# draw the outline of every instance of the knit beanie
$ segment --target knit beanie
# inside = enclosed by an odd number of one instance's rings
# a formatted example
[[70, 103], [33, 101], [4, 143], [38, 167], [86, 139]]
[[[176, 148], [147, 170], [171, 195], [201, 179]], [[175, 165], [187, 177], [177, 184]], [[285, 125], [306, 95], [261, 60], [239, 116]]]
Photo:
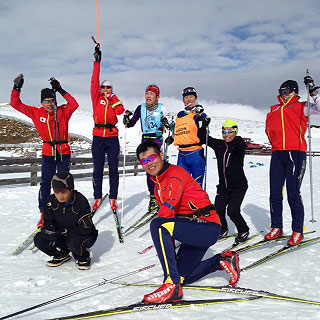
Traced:
[[53, 98], [55, 97], [54, 92], [52, 89], [48, 88], [45, 88], [41, 90], [41, 102], [45, 99], [49, 98]]
[[59, 188], [62, 189], [66, 189], [73, 190], [74, 188], [74, 179], [72, 174], [67, 172], [57, 172], [53, 177], [51, 183], [53, 189]]

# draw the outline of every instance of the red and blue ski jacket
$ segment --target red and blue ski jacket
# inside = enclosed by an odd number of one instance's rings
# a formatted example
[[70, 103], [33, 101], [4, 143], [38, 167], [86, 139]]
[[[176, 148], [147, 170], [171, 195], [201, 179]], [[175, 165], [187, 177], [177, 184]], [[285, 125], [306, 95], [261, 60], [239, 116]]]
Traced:
[[70, 145], [68, 143], [68, 123], [72, 114], [78, 107], [77, 101], [68, 93], [63, 96], [68, 103], [57, 107], [57, 115], [58, 121], [55, 121], [55, 116], [54, 111], [48, 113], [43, 107], [29, 106], [22, 103], [20, 97], [20, 92], [12, 89], [11, 100], [11, 105], [13, 108], [31, 118], [37, 130], [43, 141], [42, 155], [49, 156], [55, 156], [54, 142], [58, 142], [57, 149], [60, 155], [70, 155], [71, 153]]
[[111, 94], [106, 98], [100, 94], [100, 62], [94, 62], [94, 66], [91, 83], [91, 96], [93, 108], [93, 114], [95, 126], [93, 130], [93, 136], [106, 137], [118, 137], [118, 128], [114, 126], [118, 123], [117, 115], [121, 115], [124, 111], [124, 107], [122, 103], [115, 94]]
[[[160, 207], [157, 217], [169, 219], [174, 218], [177, 216], [190, 216], [212, 204], [207, 193], [204, 191], [196, 181], [186, 170], [179, 166], [169, 164], [166, 161], [162, 170], [157, 176], [150, 177], [155, 184], [155, 195]], [[221, 225], [219, 217], [215, 210], [211, 210], [209, 216], [200, 216], [198, 219], [216, 223]]]

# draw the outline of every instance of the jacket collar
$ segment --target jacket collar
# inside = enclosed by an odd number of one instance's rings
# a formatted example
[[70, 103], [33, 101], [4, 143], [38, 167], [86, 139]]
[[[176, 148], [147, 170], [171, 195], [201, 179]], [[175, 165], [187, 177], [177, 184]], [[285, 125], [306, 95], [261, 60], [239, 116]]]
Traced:
[[300, 98], [301, 97], [297, 95], [292, 97], [291, 100], [290, 100], [286, 103], [284, 103], [284, 102], [280, 95], [279, 94], [278, 99], [279, 101], [281, 106], [284, 105], [292, 104], [293, 103], [297, 102]]
[[164, 162], [163, 168], [160, 171], [158, 175], [156, 176], [151, 177], [151, 179], [155, 182], [157, 181], [161, 181], [163, 178], [165, 173], [171, 165], [171, 164], [165, 161]]

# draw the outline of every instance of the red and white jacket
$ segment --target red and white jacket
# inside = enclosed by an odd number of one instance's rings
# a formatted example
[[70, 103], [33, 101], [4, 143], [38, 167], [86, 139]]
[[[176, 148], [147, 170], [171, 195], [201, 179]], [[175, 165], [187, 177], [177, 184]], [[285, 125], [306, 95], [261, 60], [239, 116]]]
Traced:
[[[94, 62], [94, 66], [91, 83], [91, 96], [93, 108], [93, 114], [95, 126], [93, 130], [93, 136], [108, 137], [118, 137], [118, 128], [114, 127], [118, 122], [117, 115], [121, 115], [125, 111], [122, 103], [114, 93], [110, 94], [110, 96], [106, 98], [100, 94], [100, 62]], [[112, 128], [102, 127], [108, 124], [112, 126]], [[100, 125], [101, 127], [96, 127]]]
[[54, 112], [48, 113], [43, 107], [29, 106], [22, 103], [20, 97], [20, 92], [12, 89], [11, 100], [11, 105], [13, 108], [31, 118], [39, 134], [44, 142], [42, 150], [42, 155], [49, 156], [55, 156], [54, 145], [49, 142], [61, 142], [65, 141], [65, 143], [55, 145], [60, 155], [70, 155], [71, 153], [70, 145], [68, 143], [68, 123], [72, 114], [78, 107], [77, 101], [68, 93], [64, 95], [64, 97], [68, 103], [57, 107], [59, 126], [59, 131], [55, 118]]
[[[276, 151], [287, 150], [306, 152], [307, 150], [307, 144], [305, 138], [305, 134], [308, 126], [308, 122], [306, 101], [302, 102], [299, 101], [300, 97], [298, 96], [293, 96], [286, 104], [279, 95], [278, 99], [280, 103], [271, 107], [271, 112], [267, 114], [266, 123], [266, 132], [272, 147], [272, 152]], [[311, 114], [320, 114], [320, 97], [318, 93], [317, 95], [313, 97], [315, 103], [310, 103], [310, 108]]]
[[[155, 184], [155, 197], [159, 204], [160, 208], [158, 213], [158, 217], [167, 219], [174, 218], [178, 215], [191, 215], [200, 210], [211, 205], [212, 204], [207, 193], [204, 191], [196, 181], [186, 170], [179, 166], [169, 164], [165, 161], [164, 166], [159, 175], [150, 177]], [[201, 216], [200, 219], [203, 220], [216, 223], [221, 225], [219, 217], [215, 210], [210, 210], [210, 216]]]

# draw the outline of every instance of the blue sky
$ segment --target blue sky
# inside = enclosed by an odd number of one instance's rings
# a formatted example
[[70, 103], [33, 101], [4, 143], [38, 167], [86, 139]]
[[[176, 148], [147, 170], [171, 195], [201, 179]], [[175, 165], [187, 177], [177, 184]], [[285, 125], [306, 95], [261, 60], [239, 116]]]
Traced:
[[[160, 86], [162, 97], [171, 97], [180, 102], [182, 89], [187, 86], [196, 86], [200, 101], [249, 105], [261, 109], [266, 108], [276, 102], [277, 90], [282, 82], [288, 79], [297, 79], [303, 95], [303, 78], [307, 67], [318, 85], [320, 81], [320, 4], [318, 0], [284, 0], [280, 1], [270, 0], [223, 1], [213, 0], [164, 0], [158, 1], [148, 0], [100, 0], [101, 16], [101, 44], [103, 56], [103, 66], [101, 78], [113, 82], [116, 93], [125, 101], [130, 98], [143, 99], [146, 85], [153, 82]], [[27, 1], [19, 0], [11, 1], [1, 0], [0, 5], [0, 46], [0, 101], [8, 101], [14, 77], [20, 73], [25, 74], [25, 84], [23, 90], [23, 101], [28, 104], [38, 104], [41, 88], [48, 86], [47, 79], [54, 75], [85, 107], [90, 107], [89, 91], [94, 47], [91, 36], [97, 37], [95, 0], [83, 0]]]

